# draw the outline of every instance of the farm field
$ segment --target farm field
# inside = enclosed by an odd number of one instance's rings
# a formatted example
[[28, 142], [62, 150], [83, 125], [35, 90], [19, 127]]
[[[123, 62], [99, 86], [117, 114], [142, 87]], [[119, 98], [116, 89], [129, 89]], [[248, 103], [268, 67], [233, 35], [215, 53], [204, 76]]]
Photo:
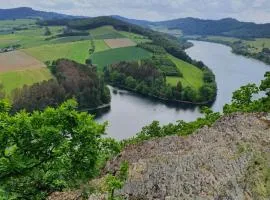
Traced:
[[100, 52], [95, 53], [92, 55], [91, 56], [93, 63], [98, 65], [99, 70], [102, 70], [103, 67], [110, 64], [116, 63], [122, 61], [134, 61], [143, 59], [148, 58], [149, 58], [153, 55], [151, 53], [143, 49], [136, 47], [126, 47], [124, 48], [112, 49]]
[[38, 68], [36, 69], [27, 69], [20, 71], [18, 71], [0, 72], [0, 83], [2, 83], [4, 87], [4, 90], [9, 98], [10, 94], [11, 95], [12, 90], [13, 90], [24, 85], [31, 85], [35, 83], [45, 81], [43, 80], [48, 80], [52, 78], [52, 76], [48, 68]]
[[177, 77], [168, 77], [166, 78], [168, 83], [175, 86], [178, 83], [179, 79], [182, 83], [184, 87], [189, 86], [190, 86], [193, 88], [198, 90], [203, 84], [203, 73], [201, 70], [194, 66], [181, 60], [170, 55], [168, 55], [171, 60], [176, 64], [179, 69], [183, 74], [183, 78]]
[[95, 29], [92, 29], [89, 31], [91, 36], [94, 37], [92, 38], [98, 40], [101, 39], [111, 39], [120, 38], [124, 38], [126, 37], [121, 34], [111, 26], [103, 26]]
[[245, 43], [251, 46], [252, 47], [254, 47], [251, 50], [257, 53], [262, 51], [263, 48], [270, 48], [270, 38], [259, 38], [255, 39], [255, 41], [245, 41]]
[[0, 55], [0, 83], [4, 85], [4, 90], [9, 98], [13, 89], [20, 87], [24, 85], [28, 85], [50, 79], [52, 78], [50, 71], [46, 68], [45, 64], [34, 58], [21, 51], [12, 51], [14, 52], [2, 53]]
[[42, 46], [25, 49], [23, 51], [39, 60], [43, 62], [56, 60], [62, 58], [67, 58], [76, 61], [80, 63], [85, 63], [85, 61], [89, 56], [88, 50], [90, 45], [90, 41], [86, 40], [87, 41], [83, 41], [67, 43], [51, 45], [42, 45]]
[[122, 38], [118, 39], [107, 39], [103, 41], [108, 45], [106, 46], [108, 46], [113, 49], [114, 48], [120, 48], [125, 47], [136, 46], [136, 43], [131, 40], [127, 38]]
[[11, 51], [13, 52], [1, 53], [0, 56], [0, 73], [2, 72], [15, 71], [19, 71], [27, 69], [33, 69], [46, 67], [44, 63], [43, 63], [31, 56], [21, 51]]
[[94, 40], [95, 48], [95, 52], [105, 51], [106, 50], [110, 49], [110, 47], [103, 41], [105, 40]]
[[144, 36], [137, 34], [129, 32], [123, 31], [119, 31], [121, 34], [130, 39], [136, 43], [138, 44], [143, 43], [148, 43], [153, 41], [148, 38]]
[[27, 30], [16, 31], [14, 32], [16, 33], [12, 34], [1, 35], [0, 40], [0, 48], [7, 47], [5, 46], [20, 44], [22, 48], [26, 48], [38, 46], [45, 44], [55, 43], [52, 41], [54, 40], [45, 40], [48, 38], [59, 33], [62, 29], [62, 27], [56, 27], [52, 26], [54, 27], [49, 27], [49, 28], [52, 33], [52, 35], [50, 36], [44, 36], [44, 31], [46, 31], [42, 28], [38, 28], [38, 27]]

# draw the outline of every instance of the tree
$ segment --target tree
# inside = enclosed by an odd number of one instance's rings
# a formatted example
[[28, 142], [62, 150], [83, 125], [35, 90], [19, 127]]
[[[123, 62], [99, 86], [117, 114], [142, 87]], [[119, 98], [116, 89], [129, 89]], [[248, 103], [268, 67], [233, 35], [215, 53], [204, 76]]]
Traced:
[[0, 83], [0, 99], [2, 99], [6, 96], [5, 93], [3, 84]]
[[44, 35], [46, 36], [50, 36], [52, 34], [49, 28], [46, 26], [45, 29]]
[[0, 101], [0, 190], [4, 191], [5, 196], [0, 196], [0, 199], [44, 199], [47, 194], [56, 190], [60, 192], [63, 188], [76, 186], [79, 181], [88, 180], [95, 174], [95, 168], [98, 156], [99, 139], [105, 130], [105, 125], [101, 125], [96, 123], [91, 115], [87, 113], [76, 112], [77, 104], [74, 100], [69, 100], [57, 108], [48, 108], [41, 112], [28, 113], [24, 111], [11, 115], [9, 114], [10, 106], [6, 101]]
[[178, 91], [182, 91], [183, 87], [181, 81], [178, 81], [177, 85], [177, 89]]
[[125, 83], [127, 87], [132, 89], [136, 87], [136, 81], [132, 76], [128, 76], [125, 81]]

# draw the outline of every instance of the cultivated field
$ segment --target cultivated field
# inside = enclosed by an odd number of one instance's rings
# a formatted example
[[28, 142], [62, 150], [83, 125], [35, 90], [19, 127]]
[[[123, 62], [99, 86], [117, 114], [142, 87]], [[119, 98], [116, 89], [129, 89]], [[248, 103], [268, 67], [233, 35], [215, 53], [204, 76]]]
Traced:
[[131, 40], [127, 38], [121, 38], [119, 39], [106, 39], [104, 40], [107, 45], [111, 48], [113, 49], [114, 48], [120, 48], [125, 47], [136, 46], [136, 43]]
[[142, 43], [146, 43], [151, 42], [153, 41], [148, 38], [148, 37], [141, 35], [129, 32], [123, 31], [119, 31], [122, 35], [130, 39], [136, 43], [138, 44]]
[[67, 58], [76, 61], [80, 63], [85, 63], [85, 61], [89, 56], [89, 52], [88, 52], [90, 45], [90, 41], [86, 40], [87, 41], [80, 41], [76, 42], [64, 43], [52, 45], [44, 45], [36, 47], [25, 49], [23, 51], [39, 60], [44, 62], [47, 61], [51, 61], [56, 60], [62, 58]]
[[110, 47], [103, 41], [105, 40], [94, 40], [95, 48], [95, 52], [105, 51], [106, 50], [110, 49]]
[[176, 64], [179, 69], [183, 74], [183, 78], [177, 77], [167, 77], [166, 79], [168, 83], [175, 86], [178, 82], [180, 80], [184, 87], [189, 86], [190, 86], [195, 89], [199, 89], [203, 84], [203, 73], [201, 70], [194, 66], [181, 60], [169, 55], [169, 58]]
[[5, 91], [8, 97], [9, 97], [11, 93], [14, 89], [22, 87], [24, 85], [31, 85], [35, 83], [45, 81], [43, 80], [48, 80], [52, 78], [52, 76], [48, 68], [43, 67], [41, 68], [31, 69], [27, 69], [20, 71], [11, 71], [0, 73], [0, 83], [2, 83], [4, 87], [4, 91]]
[[30, 85], [34, 83], [44, 81], [42, 80], [47, 80], [53, 78], [50, 72], [45, 65], [45, 64], [36, 59], [21, 51], [12, 51], [14, 52], [0, 53], [0, 83], [4, 85], [4, 90], [9, 97], [13, 89], [21, 87], [24, 85]]
[[102, 70], [104, 66], [122, 61], [134, 61], [149, 58], [153, 55], [151, 53], [143, 49], [136, 47], [124, 47], [126, 48], [122, 48], [112, 49], [100, 52], [94, 53], [95, 54], [91, 55], [91, 58], [94, 64], [97, 64], [99, 68], [99, 70]]
[[0, 54], [0, 74], [1, 72], [16, 71], [21, 71], [27, 69], [32, 69], [46, 67], [44, 63], [43, 63], [31, 56], [30, 56], [24, 52], [20, 51], [11, 51], [13, 52], [1, 53]]
[[121, 34], [111, 26], [104, 26], [94, 29], [92, 29], [89, 31], [91, 35], [93, 38], [94, 39], [98, 39], [96, 40], [103, 39], [111, 39], [120, 38], [124, 38], [126, 37]]

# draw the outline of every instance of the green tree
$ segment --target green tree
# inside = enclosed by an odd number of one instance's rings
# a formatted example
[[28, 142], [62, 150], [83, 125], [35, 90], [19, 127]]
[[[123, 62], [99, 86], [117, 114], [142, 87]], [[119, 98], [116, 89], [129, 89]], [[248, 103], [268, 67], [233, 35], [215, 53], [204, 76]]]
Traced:
[[49, 28], [46, 26], [45, 29], [44, 35], [46, 36], [50, 36], [52, 34]]
[[127, 87], [132, 89], [136, 87], [136, 81], [132, 76], [128, 76], [125, 81], [125, 83]]
[[105, 130], [105, 125], [100, 125], [95, 122], [92, 116], [87, 113], [80, 113], [76, 111], [77, 103], [73, 100], [69, 100], [57, 108], [48, 108], [41, 112], [28, 113], [23, 111], [14, 115], [9, 115], [10, 105], [5, 101], [0, 101], [0, 190], [4, 191], [0, 195], [5, 194], [5, 196], [0, 196], [0, 199], [44, 199], [47, 194], [56, 190], [60, 192], [63, 188], [76, 186], [78, 182], [91, 178], [95, 172], [95, 168], [98, 157], [99, 139]]

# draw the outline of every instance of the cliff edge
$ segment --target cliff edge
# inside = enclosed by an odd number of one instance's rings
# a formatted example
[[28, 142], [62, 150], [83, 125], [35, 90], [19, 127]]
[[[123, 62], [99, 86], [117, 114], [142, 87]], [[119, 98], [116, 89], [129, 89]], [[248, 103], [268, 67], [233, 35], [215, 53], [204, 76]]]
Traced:
[[191, 199], [204, 200], [208, 199], [223, 200], [229, 200], [270, 199], [270, 122], [265, 114], [241, 114], [239, 113], [228, 116], [224, 116], [211, 127], [205, 127], [199, 130], [191, 136], [183, 137], [176, 136], [161, 138], [129, 146], [117, 157], [108, 163], [106, 167], [105, 172], [115, 173], [122, 161], [128, 161], [130, 166], [128, 180], [121, 191], [118, 193], [129, 199], [146, 199], [150, 200], [155, 199], [166, 200]]

